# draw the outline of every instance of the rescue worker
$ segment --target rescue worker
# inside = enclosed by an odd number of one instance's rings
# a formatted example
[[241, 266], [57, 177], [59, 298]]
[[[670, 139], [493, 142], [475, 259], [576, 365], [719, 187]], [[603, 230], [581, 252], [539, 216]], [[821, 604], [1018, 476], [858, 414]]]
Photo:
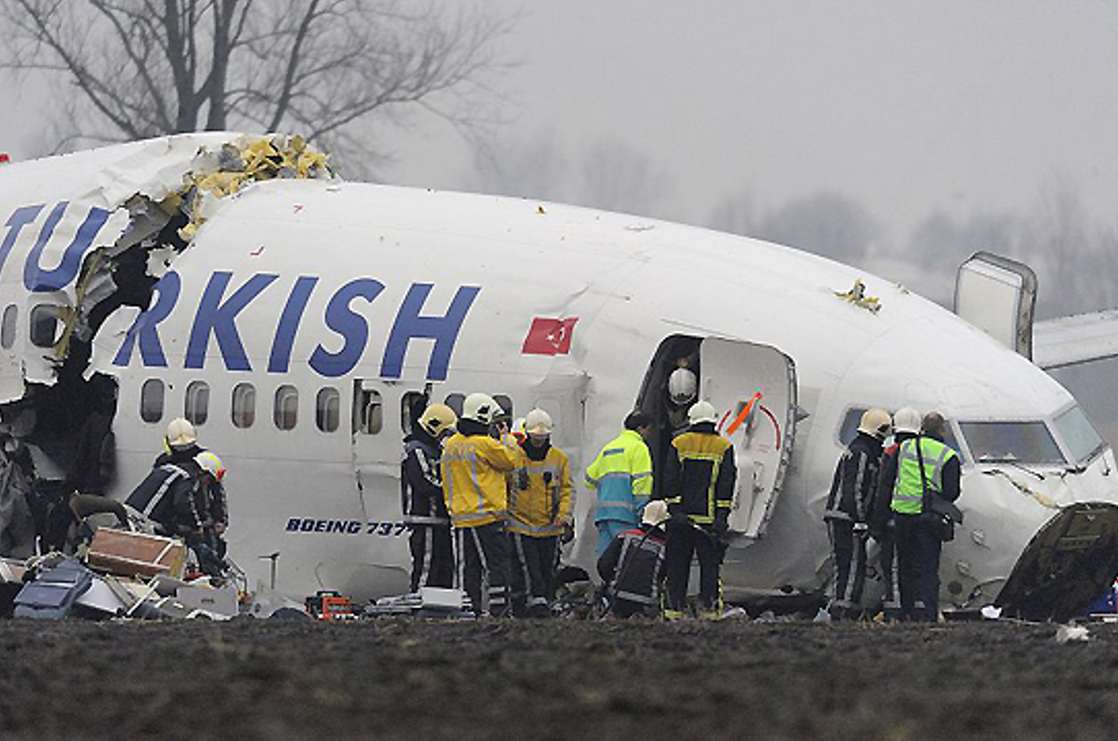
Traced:
[[939, 412], [929, 412], [922, 420], [920, 435], [901, 444], [898, 454], [897, 474], [891, 504], [896, 524], [896, 551], [898, 580], [903, 618], [910, 620], [935, 622], [938, 618], [939, 566], [942, 543], [932, 523], [921, 515], [924, 511], [925, 489], [953, 503], [960, 495], [961, 464], [957, 453], [944, 443], [947, 423]]
[[877, 542], [879, 551], [879, 565], [882, 574], [884, 590], [882, 608], [885, 619], [891, 622], [901, 619], [899, 592], [897, 588], [897, 562], [895, 556], [895, 520], [891, 509], [892, 495], [897, 473], [898, 453], [901, 443], [918, 436], [921, 423], [921, 416], [918, 411], [910, 407], [903, 407], [893, 414], [893, 444], [884, 450], [882, 454], [877, 490], [873, 500], [869, 520], [870, 536]]
[[[455, 585], [467, 591], [476, 616], [505, 616], [508, 607], [507, 588], [509, 579], [510, 551], [504, 523], [508, 508], [508, 495], [505, 476], [516, 468], [514, 443], [507, 434], [499, 441], [490, 436], [490, 427], [502, 410], [494, 398], [482, 393], [472, 393], [464, 399], [462, 416], [457, 423], [457, 432], [447, 440], [441, 460], [441, 468], [445, 500], [451, 520], [457, 568]], [[489, 584], [488, 595], [482, 595], [483, 580]]]
[[198, 446], [195, 428], [187, 419], [177, 418], [168, 425], [164, 442], [165, 452], [156, 459], [152, 470], [127, 498], [125, 504], [154, 523], [158, 533], [174, 537], [181, 537], [195, 554], [204, 573], [220, 571], [221, 567], [212, 560], [206, 542], [206, 517], [208, 512], [207, 487], [202, 475], [203, 469], [197, 458], [206, 451]]
[[887, 411], [875, 408], [863, 412], [856, 436], [838, 461], [827, 500], [824, 517], [832, 549], [832, 570], [828, 610], [832, 619], [854, 619], [859, 613], [866, 572], [866, 541], [868, 537], [870, 508], [876, 491], [883, 441], [891, 431], [891, 417]]
[[668, 440], [685, 431], [689, 425], [688, 412], [696, 397], [697, 391], [697, 379], [695, 373], [686, 367], [678, 367], [669, 376], [667, 387], [668, 402], [666, 406], [669, 432]]
[[542, 409], [534, 409], [525, 416], [523, 428], [527, 438], [519, 444], [516, 470], [510, 495], [508, 529], [512, 550], [513, 563], [511, 577], [513, 614], [517, 616], [551, 617], [549, 599], [552, 592], [552, 581], [559, 554], [559, 540], [565, 529], [572, 521], [573, 501], [569, 460], [564, 452], [551, 444], [553, 425], [550, 415]]
[[641, 410], [635, 410], [626, 417], [622, 433], [604, 446], [585, 474], [585, 481], [588, 487], [597, 491], [597, 507], [595, 522], [598, 532], [597, 552], [599, 557], [620, 532], [637, 526], [652, 491], [653, 481], [651, 456], [646, 441], [653, 432], [653, 417]]
[[654, 500], [645, 507], [640, 527], [624, 531], [617, 536], [598, 560], [597, 568], [604, 585], [610, 614], [620, 618], [628, 618], [636, 615], [655, 617], [660, 614], [661, 592], [664, 574], [666, 535], [664, 524], [670, 517], [667, 504], [662, 500]]
[[451, 408], [442, 403], [433, 403], [426, 407], [413, 429], [404, 439], [403, 458], [401, 464], [401, 491], [404, 522], [410, 527], [409, 544], [412, 561], [410, 591], [414, 593], [424, 586], [447, 588], [453, 587], [454, 565], [450, 521], [443, 492], [441, 466], [442, 444], [455, 430], [457, 416]]
[[668, 600], [667, 619], [679, 619], [685, 615], [692, 556], [697, 554], [700, 568], [699, 617], [707, 619], [721, 618], [723, 605], [721, 590], [720, 567], [728, 542], [728, 521], [736, 478], [736, 466], [732, 444], [717, 432], [718, 415], [712, 403], [700, 401], [690, 407], [688, 431], [672, 440], [672, 452], [665, 462], [665, 498], [671, 517], [667, 527], [666, 563]]
[[223, 480], [227, 472], [222, 462], [214, 453], [204, 450], [194, 458], [200, 469], [198, 482], [199, 512], [202, 522], [202, 535], [200, 545], [195, 548], [203, 572], [215, 576], [222, 576], [226, 569], [225, 559], [227, 551], [227, 545], [223, 536], [229, 525], [228, 502]]

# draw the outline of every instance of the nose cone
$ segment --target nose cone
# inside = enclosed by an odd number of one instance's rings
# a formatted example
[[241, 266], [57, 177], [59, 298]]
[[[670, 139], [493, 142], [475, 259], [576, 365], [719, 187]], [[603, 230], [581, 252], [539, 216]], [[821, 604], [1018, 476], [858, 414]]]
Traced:
[[1118, 573], [1118, 506], [1106, 503], [1088, 502], [1073, 504], [1063, 508], [1036, 533], [1022, 553], [995, 603], [1003, 609], [1003, 614], [1038, 621], [1052, 620], [1063, 621], [1079, 615], [1112, 585]]

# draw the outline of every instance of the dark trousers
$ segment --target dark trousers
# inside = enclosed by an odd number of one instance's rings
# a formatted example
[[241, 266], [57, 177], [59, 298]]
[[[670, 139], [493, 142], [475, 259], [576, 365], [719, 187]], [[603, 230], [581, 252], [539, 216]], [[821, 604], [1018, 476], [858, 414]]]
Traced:
[[938, 618], [939, 576], [939, 566], [942, 544], [934, 532], [924, 524], [920, 515], [909, 515], [897, 514], [895, 518], [896, 524], [896, 547], [897, 569], [902, 616], [907, 620], [935, 622]]
[[414, 524], [408, 540], [412, 559], [411, 592], [415, 592], [422, 586], [449, 588], [453, 585], [454, 575], [454, 559], [450, 525]]
[[715, 610], [721, 608], [721, 592], [720, 569], [724, 551], [722, 544], [708, 531], [696, 527], [669, 523], [665, 557], [665, 569], [667, 577], [668, 608], [682, 613], [686, 609], [691, 563], [693, 555], [697, 554], [700, 568], [700, 604], [704, 610]]
[[878, 562], [881, 572], [884, 590], [882, 608], [887, 619], [897, 619], [901, 617], [901, 606], [898, 588], [897, 569], [897, 560], [895, 556], [895, 525], [891, 519], [877, 541], [879, 548], [879, 555]]
[[536, 537], [514, 532], [509, 534], [512, 553], [511, 594], [513, 614], [544, 617], [550, 615], [548, 604], [551, 593], [553, 575], [556, 567], [558, 552], [558, 536]]
[[837, 619], [852, 618], [859, 612], [866, 572], [866, 548], [865, 535], [855, 532], [853, 521], [827, 519], [828, 530], [832, 551], [832, 593], [829, 608], [832, 617]]
[[[474, 527], [454, 529], [457, 569], [457, 586], [465, 591], [470, 598], [474, 613], [478, 615], [506, 616], [508, 607], [507, 590], [510, 567], [510, 552], [509, 543], [502, 521]], [[488, 587], [483, 593], [483, 587], [486, 583]]]

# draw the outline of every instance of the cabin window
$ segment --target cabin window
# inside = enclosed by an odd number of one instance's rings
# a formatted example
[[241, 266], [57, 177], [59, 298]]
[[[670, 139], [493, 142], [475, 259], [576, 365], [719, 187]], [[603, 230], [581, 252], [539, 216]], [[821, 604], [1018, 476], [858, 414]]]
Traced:
[[14, 304], [6, 307], [4, 311], [2, 321], [0, 321], [0, 348], [9, 349], [14, 345], [17, 330], [18, 312], [18, 307]]
[[355, 432], [370, 435], [378, 434], [381, 430], [383, 425], [383, 404], [381, 394], [373, 389], [363, 388], [358, 381], [355, 387], [355, 396], [354, 419]]
[[42, 348], [52, 348], [58, 340], [60, 325], [58, 311], [58, 307], [50, 304], [40, 304], [32, 309], [30, 316], [30, 340], [34, 346]]
[[255, 389], [253, 385], [248, 383], [240, 383], [233, 387], [231, 402], [231, 418], [234, 426], [241, 429], [250, 428], [255, 422]]
[[159, 423], [163, 417], [165, 390], [164, 383], [158, 379], [148, 379], [143, 384], [141, 388], [140, 411], [141, 419], [148, 423]]
[[184, 412], [184, 417], [195, 426], [201, 426], [205, 424], [208, 418], [208, 405], [210, 392], [208, 384], [203, 381], [194, 381], [187, 386], [185, 395]]
[[996, 462], [1051, 464], [1064, 464], [1065, 460], [1046, 424], [1040, 420], [1017, 422], [961, 422], [960, 426], [973, 458], [977, 463]]
[[291, 430], [296, 426], [298, 413], [298, 390], [292, 385], [282, 385], [276, 389], [274, 409], [274, 422], [278, 430]]
[[463, 410], [465, 395], [460, 393], [453, 393], [446, 396], [443, 402], [454, 411], [457, 417], [461, 418]]
[[847, 446], [854, 440], [857, 435], [857, 429], [860, 424], [861, 418], [867, 409], [859, 407], [848, 410], [843, 418], [839, 433], [839, 441], [843, 446]]
[[1055, 418], [1055, 425], [1065, 444], [1077, 463], [1083, 464], [1107, 446], [1077, 404]]
[[401, 405], [401, 430], [406, 435], [411, 433], [428, 405], [428, 397], [426, 393], [422, 392], [411, 391], [403, 394]]
[[340, 426], [340, 394], [336, 388], [330, 387], [325, 387], [319, 390], [316, 400], [316, 425], [319, 430], [325, 433], [335, 432]]

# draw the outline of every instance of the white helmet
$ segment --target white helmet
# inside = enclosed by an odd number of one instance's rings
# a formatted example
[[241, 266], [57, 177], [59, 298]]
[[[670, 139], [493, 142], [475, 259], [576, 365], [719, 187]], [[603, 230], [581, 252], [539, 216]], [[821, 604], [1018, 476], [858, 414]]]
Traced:
[[197, 438], [194, 426], [187, 420], [183, 418], [176, 418], [170, 422], [167, 429], [166, 440], [167, 445], [172, 448], [185, 447], [196, 442]]
[[697, 402], [691, 406], [688, 412], [688, 418], [691, 425], [707, 422], [712, 423], [718, 423], [718, 415], [716, 410], [710, 402], [704, 400]]
[[464, 399], [462, 418], [487, 425], [491, 424], [498, 416], [505, 412], [492, 397], [483, 393], [472, 393]]
[[697, 381], [694, 372], [686, 368], [677, 368], [668, 378], [668, 394], [672, 402], [679, 406], [688, 404], [695, 399], [697, 388]]
[[216, 480], [221, 481], [226, 473], [226, 470], [218, 456], [210, 451], [204, 451], [195, 456], [195, 461], [201, 469], [211, 474]]
[[892, 420], [888, 412], [879, 408], [873, 408], [866, 411], [862, 416], [858, 430], [875, 437], [879, 439], [884, 439], [889, 434], [892, 424]]
[[439, 403], [433, 403], [426, 408], [418, 421], [419, 426], [433, 438], [437, 439], [445, 433], [453, 430], [457, 422], [457, 416], [449, 406]]
[[546, 411], [536, 408], [529, 412], [524, 421], [523, 428], [525, 433], [539, 435], [547, 435], [551, 434], [553, 427], [552, 419]]
[[670, 515], [668, 509], [668, 505], [662, 500], [652, 500], [644, 508], [641, 520], [643, 524], [649, 525], [655, 527], [670, 519]]
[[922, 417], [918, 411], [911, 407], [903, 407], [895, 412], [893, 416], [893, 427], [896, 432], [919, 434], [920, 432]]

